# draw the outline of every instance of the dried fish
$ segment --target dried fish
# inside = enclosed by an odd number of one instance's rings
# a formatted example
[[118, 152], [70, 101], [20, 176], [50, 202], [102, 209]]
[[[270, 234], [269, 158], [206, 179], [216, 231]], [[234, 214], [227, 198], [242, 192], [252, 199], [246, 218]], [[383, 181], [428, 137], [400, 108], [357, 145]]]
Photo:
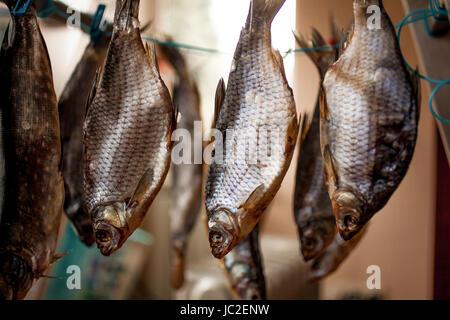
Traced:
[[104, 67], [94, 84], [88, 103], [88, 108], [84, 128], [85, 161], [84, 198], [86, 208], [91, 216], [97, 245], [103, 255], [109, 255], [121, 247], [128, 237], [138, 228], [153, 200], [162, 186], [170, 166], [171, 134], [175, 125], [175, 116], [169, 91], [160, 77], [155, 54], [144, 48], [140, 34], [138, 17], [139, 7], [139, 0], [117, 0], [114, 28]]
[[[25, 14], [13, 17], [12, 42], [5, 38], [0, 55], [0, 70], [2, 81], [0, 88], [0, 95], [2, 119], [2, 133], [3, 155], [5, 162], [5, 183], [0, 230], [0, 299], [23, 299], [33, 284], [60, 255], [55, 254], [64, 198], [64, 186], [60, 168], [61, 156], [60, 131], [57, 104], [48, 52], [37, 21], [35, 7], [32, 3]], [[11, 11], [18, 1], [5, 1]]]
[[341, 234], [336, 234], [334, 239], [330, 246], [318, 257], [312, 261], [308, 276], [308, 280], [313, 283], [315, 283], [323, 279], [331, 274], [338, 269], [341, 264], [348, 256], [359, 243], [363, 236], [367, 233], [367, 224], [359, 233], [350, 240], [346, 241], [339, 235]]
[[[227, 145], [224, 151], [220, 152], [216, 139], [206, 186], [206, 208], [208, 217], [209, 239], [213, 255], [217, 258], [222, 258], [251, 232], [279, 189], [291, 161], [298, 133], [298, 122], [293, 94], [287, 82], [281, 55], [271, 47], [271, 22], [286, 0], [252, 0], [246, 26], [242, 31], [233, 62], [226, 92], [223, 83], [219, 83], [216, 100], [215, 126], [222, 134]], [[272, 141], [272, 132], [278, 133], [276, 142]], [[242, 137], [250, 133], [249, 140]], [[223, 152], [223, 161], [218, 160]], [[264, 157], [270, 152], [270, 159]], [[256, 155], [258, 159], [248, 159]]]
[[[353, 5], [354, 9], [354, 27], [347, 45], [337, 62], [329, 68], [324, 80], [321, 103], [321, 141], [325, 172], [325, 177], [339, 231], [344, 240], [350, 240], [371, 219], [373, 215], [384, 207], [405, 176], [412, 158], [416, 142], [419, 113], [419, 84], [417, 75], [409, 72], [405, 65], [393, 26], [380, 0], [355, 0]], [[379, 5], [381, 12], [379, 29], [368, 23], [367, 9], [371, 5]]]
[[249, 235], [240, 243], [233, 248], [223, 259], [223, 264], [225, 268], [226, 274], [233, 293], [237, 299], [248, 300], [266, 300], [266, 287], [262, 259], [259, 246], [259, 226], [257, 225]]
[[[172, 169], [173, 178], [172, 183], [172, 199], [170, 211], [171, 220], [170, 224], [171, 228], [172, 258], [172, 285], [175, 289], [179, 289], [184, 283], [184, 258], [187, 245], [188, 237], [196, 221], [201, 208], [202, 192], [203, 165], [194, 163], [194, 145], [192, 142], [191, 147], [191, 156], [190, 163], [173, 164]], [[201, 121], [200, 110], [200, 96], [195, 81], [191, 75], [183, 55], [176, 49], [172, 47], [162, 45], [158, 47], [174, 68], [178, 78], [175, 84], [173, 92], [173, 103], [179, 113], [179, 120], [177, 124], [177, 129], [187, 130], [192, 137], [194, 137], [194, 121]]]
[[[301, 245], [301, 252], [306, 262], [318, 256], [330, 245], [334, 238], [336, 231], [336, 225], [330, 200], [323, 176], [323, 167], [320, 143], [320, 122], [319, 99], [315, 108], [314, 114], [310, 122], [305, 120], [302, 127], [301, 140], [301, 147], [298, 159], [294, 200], [294, 217], [297, 224]], [[314, 63], [319, 71], [321, 83], [329, 66], [337, 59], [338, 51], [334, 47], [328, 50], [316, 51], [307, 51], [307, 54]], [[326, 42], [317, 30], [313, 28], [311, 41], [307, 41], [302, 35], [296, 35], [297, 41], [301, 48], [322, 47], [327, 46]], [[332, 30], [336, 30], [334, 23], [332, 23]]]
[[80, 240], [90, 247], [95, 241], [91, 218], [88, 212], [85, 210], [82, 197], [83, 191], [83, 175], [84, 169], [83, 144], [82, 140], [84, 119], [86, 111], [86, 103], [94, 80], [96, 76], [96, 72], [100, 69], [104, 62], [110, 38], [102, 37], [96, 42], [90, 42], [64, 89], [59, 101], [59, 112], [61, 129], [63, 172], [65, 187], [65, 197], [64, 210], [68, 218], [71, 222]]

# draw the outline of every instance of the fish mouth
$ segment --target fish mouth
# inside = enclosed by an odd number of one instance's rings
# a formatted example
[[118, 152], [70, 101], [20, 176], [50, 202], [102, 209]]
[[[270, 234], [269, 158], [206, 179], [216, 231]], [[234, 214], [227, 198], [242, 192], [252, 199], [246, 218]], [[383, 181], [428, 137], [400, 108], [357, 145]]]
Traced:
[[306, 262], [316, 257], [321, 253], [324, 248], [324, 243], [320, 236], [318, 234], [314, 234], [311, 230], [307, 230], [311, 232], [307, 232], [301, 240], [301, 251], [305, 261]]
[[94, 228], [95, 232], [95, 238], [97, 246], [100, 251], [105, 257], [110, 255], [121, 247], [121, 241], [123, 237], [121, 232], [119, 229], [108, 223], [103, 221], [95, 222]]
[[209, 240], [211, 251], [214, 257], [220, 259], [224, 257], [234, 246], [237, 242], [239, 233], [239, 229], [233, 215], [229, 210], [223, 209], [218, 209], [214, 214], [208, 222], [209, 232]]
[[212, 254], [215, 258], [220, 259], [224, 257], [231, 249], [231, 245], [235, 237], [231, 233], [224, 229], [216, 226], [210, 229], [209, 234], [209, 240]]
[[362, 228], [363, 224], [360, 219], [360, 214], [357, 210], [353, 209], [345, 208], [341, 208], [339, 212], [338, 221], [338, 227], [340, 236], [346, 241], [347, 241], [354, 237]]

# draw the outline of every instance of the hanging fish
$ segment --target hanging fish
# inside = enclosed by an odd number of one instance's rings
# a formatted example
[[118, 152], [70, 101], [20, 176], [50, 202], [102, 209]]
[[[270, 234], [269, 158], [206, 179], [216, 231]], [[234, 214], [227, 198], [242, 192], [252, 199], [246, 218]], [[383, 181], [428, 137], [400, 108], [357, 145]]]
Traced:
[[[305, 120], [302, 127], [301, 138], [301, 147], [298, 159], [295, 190], [294, 197], [294, 217], [297, 224], [301, 245], [301, 252], [306, 262], [316, 257], [330, 245], [334, 238], [336, 231], [336, 225], [331, 204], [325, 184], [323, 176], [323, 168], [320, 144], [320, 109], [318, 100], [311, 122]], [[330, 47], [330, 50], [312, 51], [305, 51], [317, 68], [320, 74], [321, 84], [328, 67], [337, 60], [338, 50]], [[306, 49], [313, 47], [326, 47], [326, 42], [317, 30], [313, 29], [310, 42], [300, 35], [295, 35], [297, 41], [300, 47]], [[336, 30], [334, 23], [332, 23], [332, 30]]]
[[259, 226], [257, 225], [249, 235], [241, 242], [232, 249], [223, 259], [224, 268], [233, 293], [237, 299], [246, 300], [266, 300], [266, 287], [262, 259], [259, 246]]
[[233, 62], [226, 92], [222, 80], [219, 84], [216, 97], [215, 126], [222, 134], [227, 148], [221, 149], [216, 138], [206, 185], [206, 207], [208, 219], [209, 238], [212, 254], [217, 258], [222, 258], [237, 244], [251, 232], [279, 189], [291, 161], [298, 133], [298, 123], [293, 93], [287, 82], [281, 55], [271, 47], [271, 22], [286, 0], [252, 0], [246, 25], [242, 31]]
[[308, 279], [311, 283], [315, 283], [323, 279], [329, 275], [336, 271], [341, 264], [348, 256], [358, 244], [362, 238], [366, 233], [367, 228], [367, 224], [361, 231], [350, 240], [346, 241], [339, 235], [341, 234], [336, 234], [334, 240], [326, 250], [319, 256], [313, 260], [308, 274]]
[[[35, 7], [32, 3], [23, 14], [14, 16], [10, 25], [12, 38], [5, 37], [0, 56], [0, 69], [2, 84], [0, 91], [2, 122], [2, 156], [5, 161], [5, 184], [0, 229], [0, 299], [23, 299], [35, 281], [44, 275], [48, 267], [61, 255], [55, 254], [64, 198], [64, 186], [60, 168], [61, 156], [60, 131], [57, 104], [48, 52], [37, 21]], [[10, 0], [5, 2], [12, 13], [17, 1]]]
[[89, 214], [84, 208], [82, 196], [83, 192], [83, 176], [84, 168], [83, 145], [82, 139], [83, 133], [83, 126], [86, 109], [86, 104], [97, 70], [100, 69], [104, 61], [109, 42], [109, 38], [105, 37], [101, 37], [96, 41], [91, 41], [88, 45], [81, 59], [76, 67], [64, 89], [59, 101], [59, 110], [63, 156], [63, 172], [65, 187], [65, 197], [64, 210], [68, 218], [71, 222], [80, 240], [90, 247], [95, 241], [91, 218]]
[[83, 199], [87, 210], [91, 216], [97, 245], [103, 255], [109, 255], [121, 247], [126, 240], [139, 226], [152, 202], [162, 186], [170, 166], [171, 134], [175, 125], [175, 115], [169, 91], [160, 77], [155, 54], [144, 48], [140, 34], [138, 17], [139, 7], [139, 0], [117, 0], [113, 32], [104, 67], [95, 82], [88, 101], [87, 113], [84, 126], [85, 170]]
[[[406, 68], [393, 26], [383, 6], [382, 1], [376, 0], [355, 0], [353, 5], [354, 9], [354, 27], [347, 45], [337, 62], [329, 68], [324, 80], [321, 103], [321, 141], [324, 163], [325, 177], [339, 231], [344, 240], [349, 240], [370, 220], [373, 215], [384, 207], [405, 176], [412, 158], [416, 142], [419, 113], [419, 83], [417, 74], [411, 74]], [[368, 23], [367, 9], [371, 5], [377, 5], [380, 9], [380, 28]]]
[[[173, 178], [172, 183], [172, 199], [170, 211], [171, 222], [172, 266], [172, 285], [175, 289], [179, 289], [184, 283], [184, 257], [187, 245], [188, 237], [196, 221], [201, 208], [202, 194], [203, 165], [194, 163], [194, 144], [191, 142], [191, 154], [190, 163], [173, 164], [172, 169]], [[173, 103], [179, 113], [179, 120], [177, 124], [177, 129], [183, 129], [188, 131], [191, 137], [194, 137], [194, 121], [201, 121], [200, 110], [200, 96], [195, 82], [189, 71], [183, 56], [178, 50], [172, 47], [162, 45], [158, 47], [174, 68], [178, 78], [175, 84], [173, 92]]]

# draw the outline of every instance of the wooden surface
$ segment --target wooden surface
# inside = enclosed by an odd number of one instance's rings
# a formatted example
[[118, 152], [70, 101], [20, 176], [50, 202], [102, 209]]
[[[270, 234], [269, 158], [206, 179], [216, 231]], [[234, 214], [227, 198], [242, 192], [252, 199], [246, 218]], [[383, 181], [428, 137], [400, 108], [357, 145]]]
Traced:
[[[450, 64], [447, 62], [450, 55], [450, 33], [438, 38], [430, 37], [425, 30], [421, 22], [410, 24], [415, 44], [421, 63], [421, 73], [433, 78], [442, 80], [450, 78]], [[441, 88], [434, 100], [434, 107], [440, 116], [450, 120], [450, 108], [449, 104], [450, 98], [450, 84]], [[450, 164], [450, 125], [437, 121], [437, 123], [449, 164]], [[425, 0], [402, 0], [406, 13], [415, 10], [428, 8], [429, 1]], [[428, 95], [436, 86], [428, 82], [422, 81], [422, 94]], [[425, 87], [428, 91], [426, 94]], [[450, 1], [446, 0], [448, 4]]]

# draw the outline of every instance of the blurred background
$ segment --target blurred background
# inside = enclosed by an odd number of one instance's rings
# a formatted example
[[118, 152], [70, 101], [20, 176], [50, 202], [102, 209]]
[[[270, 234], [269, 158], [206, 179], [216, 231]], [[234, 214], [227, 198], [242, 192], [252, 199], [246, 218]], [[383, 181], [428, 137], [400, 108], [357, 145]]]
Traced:
[[[386, 207], [374, 217], [366, 236], [335, 273], [315, 286], [306, 283], [306, 271], [309, 266], [304, 263], [299, 250], [299, 242], [292, 211], [297, 152], [281, 188], [261, 223], [261, 241], [269, 299], [339, 299], [348, 297], [395, 299], [432, 299], [434, 295], [434, 270], [437, 167], [437, 132], [434, 119], [427, 108], [429, 88], [423, 85], [423, 100], [417, 148], [407, 176]], [[33, 288], [27, 298], [59, 299], [232, 299], [224, 273], [210, 253], [204, 221], [205, 217], [204, 207], [189, 241], [186, 282], [182, 289], [175, 291], [170, 288], [169, 211], [171, 200], [170, 175], [147, 215], [141, 232], [110, 258], [101, 257], [96, 248], [87, 249], [77, 239], [70, 226], [63, 224], [59, 252], [70, 251], [68, 255], [54, 266], [51, 274], [56, 277], [67, 277], [66, 268], [70, 265], [80, 265], [82, 279], [82, 290], [67, 290], [65, 279], [45, 279]], [[140, 19], [142, 24], [152, 20], [152, 28], [145, 34], [157, 38], [168, 34], [177, 42], [208, 48], [218, 49], [219, 53], [183, 50], [201, 93], [201, 109], [204, 129], [209, 128], [213, 117], [215, 88], [220, 77], [227, 79], [234, 50], [247, 15], [249, 6], [249, 0], [141, 0]], [[274, 21], [272, 31], [274, 47], [283, 53], [295, 47], [292, 29], [308, 36], [314, 26], [329, 40], [329, 15], [333, 16], [339, 26], [346, 29], [350, 25], [352, 14], [352, 0], [288, 0]], [[89, 36], [75, 27], [57, 26], [40, 19], [42, 31], [48, 47], [53, 68], [56, 94], [59, 96], [89, 41]], [[284, 61], [289, 83], [294, 89], [298, 112], [310, 110], [315, 106], [319, 87], [319, 75], [311, 62], [303, 53], [286, 55]], [[94, 13], [99, 3], [107, 5], [106, 19], [113, 21], [115, 0], [64, 0], [66, 4], [77, 10]], [[411, 65], [422, 67], [409, 28], [404, 31], [401, 45], [404, 56]], [[401, 0], [386, 0], [384, 4], [394, 23], [399, 23], [406, 13]], [[366, 271], [372, 264], [381, 268], [381, 290], [368, 290], [366, 284], [369, 275]], [[171, 83], [171, 71], [162, 70], [167, 83]]]

